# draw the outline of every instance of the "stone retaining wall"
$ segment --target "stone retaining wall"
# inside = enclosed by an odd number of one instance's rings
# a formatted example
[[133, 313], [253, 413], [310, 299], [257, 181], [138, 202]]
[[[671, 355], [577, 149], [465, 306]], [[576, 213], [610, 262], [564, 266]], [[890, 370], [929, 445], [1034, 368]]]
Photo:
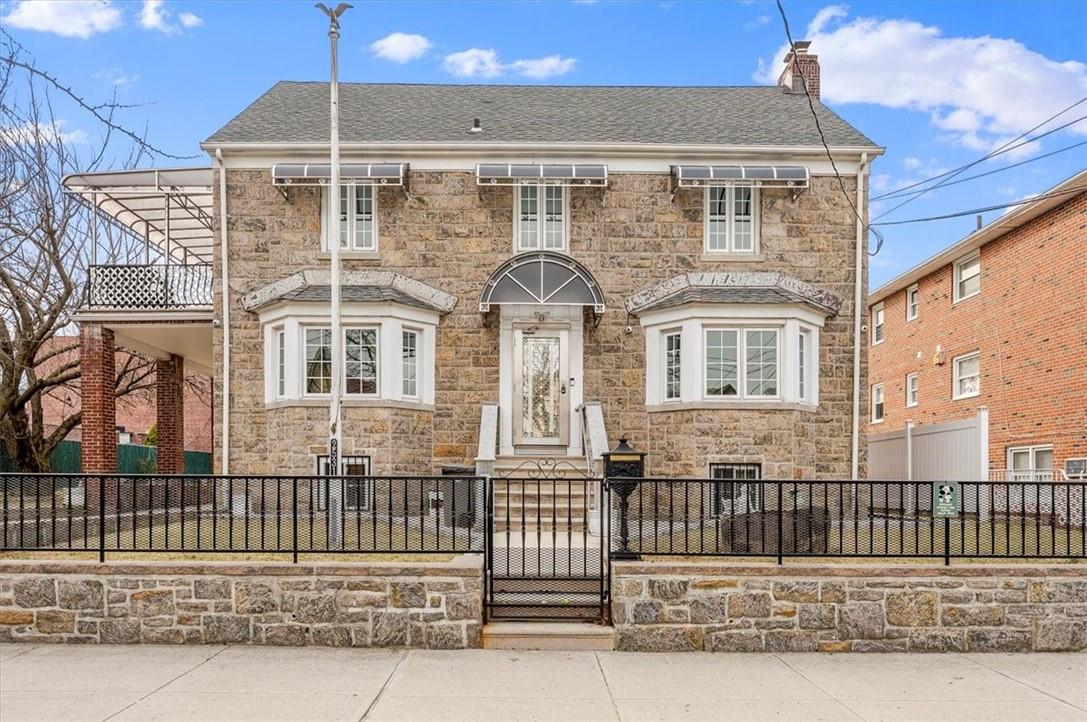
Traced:
[[128, 563], [0, 561], [0, 642], [269, 644], [448, 649], [480, 647], [482, 591], [480, 562], [458, 560], [447, 563], [296, 564], [278, 563]]
[[613, 564], [612, 603], [617, 649], [648, 651], [982, 651], [995, 652], [1070, 651], [1087, 649], [1087, 565], [968, 565], [945, 567], [909, 565], [751, 565], [720, 563], [659, 563], [625, 562]]

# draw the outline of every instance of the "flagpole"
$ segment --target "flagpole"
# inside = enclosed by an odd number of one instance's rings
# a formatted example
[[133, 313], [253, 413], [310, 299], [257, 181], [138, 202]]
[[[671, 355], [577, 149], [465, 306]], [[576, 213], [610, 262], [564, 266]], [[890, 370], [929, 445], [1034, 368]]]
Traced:
[[342, 2], [332, 11], [321, 2], [316, 5], [330, 18], [329, 32], [331, 57], [330, 97], [330, 172], [328, 234], [331, 270], [330, 348], [331, 364], [329, 433], [328, 493], [328, 524], [329, 546], [342, 547], [343, 535], [341, 517], [343, 506], [343, 483], [340, 466], [342, 431], [341, 407], [343, 372], [343, 336], [341, 319], [340, 216], [340, 186], [338, 84], [338, 60], [339, 18], [351, 5]]

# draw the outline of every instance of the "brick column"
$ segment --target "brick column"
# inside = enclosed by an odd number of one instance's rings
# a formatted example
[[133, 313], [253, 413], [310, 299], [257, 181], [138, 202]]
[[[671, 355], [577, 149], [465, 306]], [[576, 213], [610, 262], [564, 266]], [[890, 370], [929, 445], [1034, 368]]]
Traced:
[[156, 359], [156, 421], [158, 438], [157, 457], [157, 470], [159, 474], [180, 474], [184, 472], [184, 358], [173, 354], [169, 359]]
[[81, 325], [81, 397], [82, 413], [81, 428], [82, 450], [82, 471], [86, 473], [106, 473], [113, 474], [117, 472], [117, 445], [115, 395], [116, 382], [114, 332], [97, 324], [85, 323]]

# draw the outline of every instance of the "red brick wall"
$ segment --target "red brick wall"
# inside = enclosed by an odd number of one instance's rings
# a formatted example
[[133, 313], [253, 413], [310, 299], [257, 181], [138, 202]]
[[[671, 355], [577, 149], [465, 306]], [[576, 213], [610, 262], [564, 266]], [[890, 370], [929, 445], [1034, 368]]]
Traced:
[[156, 378], [157, 452], [157, 471], [161, 474], [179, 474], [184, 472], [184, 359], [173, 354], [168, 360], [156, 359]]
[[[885, 298], [885, 342], [869, 348], [870, 384], [885, 384], [885, 422], [868, 426], [871, 434], [902, 428], [908, 419], [924, 425], [973, 416], [980, 405], [990, 408], [990, 468], [1005, 468], [1007, 447], [1053, 444], [1055, 467], [1063, 468], [1065, 458], [1087, 456], [1087, 194], [1081, 194], [981, 248], [981, 293], [953, 305], [951, 264], [919, 280], [919, 318], [906, 322], [906, 289]], [[981, 353], [980, 396], [952, 401], [953, 358], [977, 350]], [[919, 373], [919, 406], [905, 407], [905, 376], [913, 372]], [[939, 343], [946, 353], [946, 364], [934, 365], [932, 358]]]
[[113, 332], [98, 325], [88, 323], [81, 326], [82, 465], [82, 470], [86, 472], [117, 473], [117, 437], [115, 427], [115, 403], [114, 396], [116, 381], [114, 339]]

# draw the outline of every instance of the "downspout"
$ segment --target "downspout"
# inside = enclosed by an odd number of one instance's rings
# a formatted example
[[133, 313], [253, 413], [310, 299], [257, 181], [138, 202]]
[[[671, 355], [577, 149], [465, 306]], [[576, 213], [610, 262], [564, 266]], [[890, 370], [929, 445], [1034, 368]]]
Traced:
[[219, 195], [221, 258], [222, 308], [223, 355], [222, 372], [221, 449], [222, 447], [221, 472], [224, 476], [230, 473], [229, 441], [230, 412], [230, 302], [228, 277], [229, 263], [227, 239], [227, 211], [225, 169], [221, 148], [216, 147], [215, 155], [219, 170]]
[[[863, 271], [864, 254], [867, 250], [864, 244], [864, 224], [862, 220], [867, 211], [863, 205], [864, 191], [864, 180], [868, 162], [868, 153], [861, 153], [861, 159], [857, 174], [855, 263], [854, 312], [854, 330], [852, 434], [851, 451], [851, 479], [857, 484], [859, 473], [859, 464], [861, 373], [861, 354], [862, 350], [861, 329], [863, 315], [868, 311], [861, 309], [864, 282]], [[856, 492], [853, 499], [856, 503]]]

